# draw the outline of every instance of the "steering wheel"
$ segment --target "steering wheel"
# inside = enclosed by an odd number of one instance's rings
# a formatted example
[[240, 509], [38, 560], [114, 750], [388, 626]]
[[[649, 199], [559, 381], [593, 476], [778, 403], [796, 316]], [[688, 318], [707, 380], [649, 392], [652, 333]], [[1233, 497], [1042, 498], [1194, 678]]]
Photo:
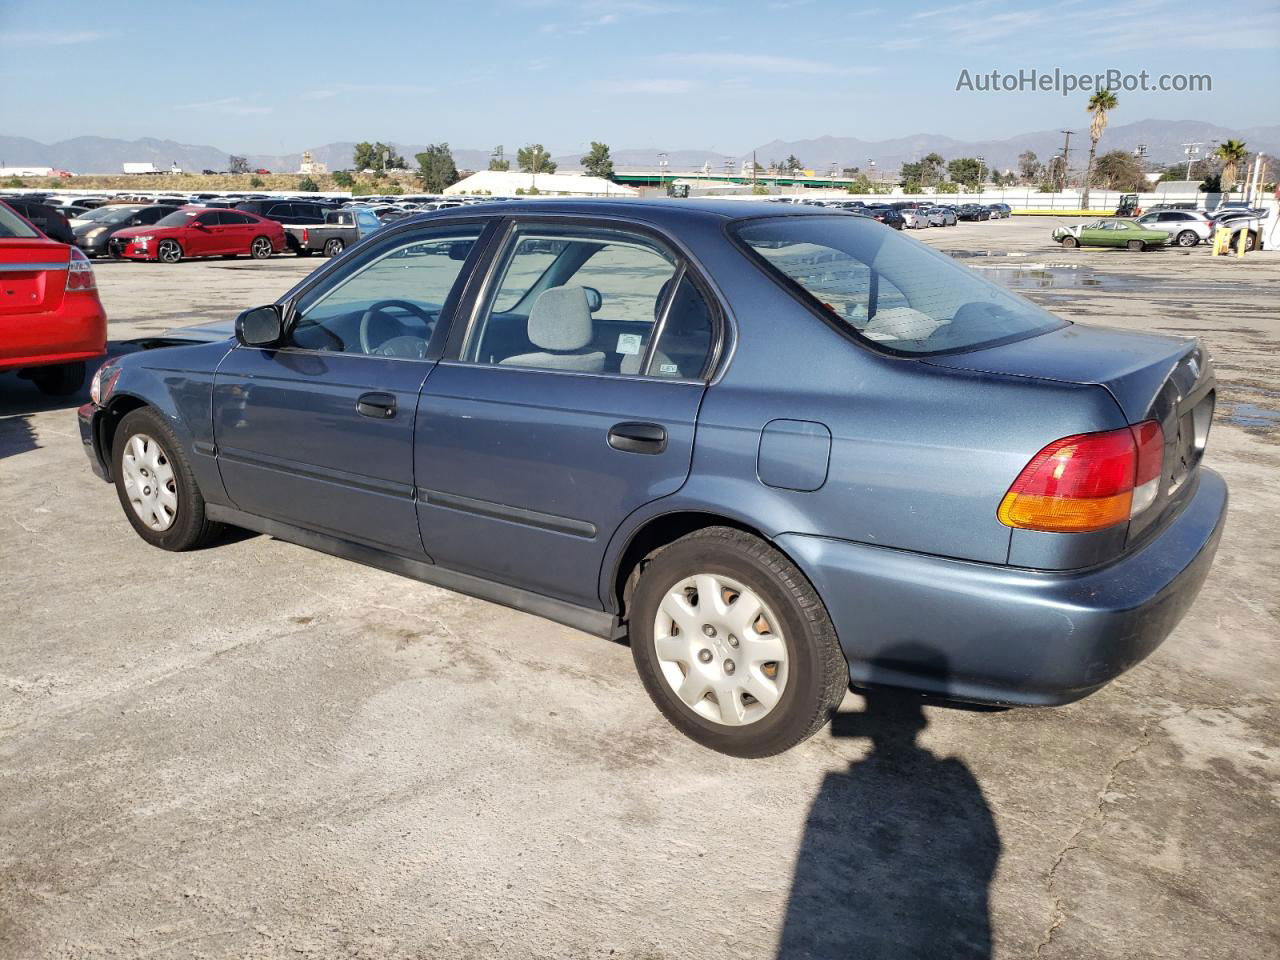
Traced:
[[[373, 303], [362, 313], [359, 325], [359, 339], [362, 352], [366, 354], [373, 354], [374, 350], [371, 344], [369, 334], [373, 316], [393, 307], [401, 309], [422, 319], [429, 332], [433, 328], [434, 316], [418, 305], [407, 301], [396, 299], [388, 299]], [[388, 317], [404, 330], [403, 325], [394, 317]]]

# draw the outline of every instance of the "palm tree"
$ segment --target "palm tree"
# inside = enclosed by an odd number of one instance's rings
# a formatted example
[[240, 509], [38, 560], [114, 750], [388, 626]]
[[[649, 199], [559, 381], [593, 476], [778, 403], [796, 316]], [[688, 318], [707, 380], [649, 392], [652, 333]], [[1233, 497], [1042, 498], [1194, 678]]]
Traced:
[[1220, 144], [1215, 151], [1217, 158], [1222, 162], [1221, 183], [1222, 192], [1229, 192], [1234, 185], [1239, 166], [1247, 160], [1247, 152], [1245, 143], [1239, 140], [1229, 139]]
[[1109, 90], [1099, 90], [1092, 95], [1088, 101], [1087, 110], [1091, 115], [1090, 134], [1091, 142], [1085, 174], [1083, 192], [1081, 198], [1081, 209], [1089, 209], [1090, 184], [1097, 144], [1108, 122], [1107, 112], [1117, 108], [1117, 97]]

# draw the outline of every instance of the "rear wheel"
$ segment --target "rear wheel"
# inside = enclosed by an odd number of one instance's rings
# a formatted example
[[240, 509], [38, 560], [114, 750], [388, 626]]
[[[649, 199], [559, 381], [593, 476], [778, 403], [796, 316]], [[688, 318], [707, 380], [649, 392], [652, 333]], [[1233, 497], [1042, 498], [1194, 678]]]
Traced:
[[86, 364], [82, 361], [36, 368], [31, 371], [31, 380], [42, 393], [51, 396], [69, 396], [78, 392], [83, 385], [86, 373]]
[[826, 723], [839, 704], [848, 685], [848, 668], [825, 608], [811, 584], [788, 559], [764, 541], [736, 529], [715, 526], [691, 534], [662, 550], [644, 565], [629, 608], [629, 628], [633, 657], [644, 686], [661, 712], [686, 736], [714, 750], [739, 757], [761, 757], [780, 753], [808, 738]]
[[168, 239], [161, 240], [157, 248], [157, 259], [165, 263], [174, 264], [180, 262], [183, 257], [183, 251], [181, 246], [176, 240]]
[[265, 259], [270, 257], [273, 251], [271, 242], [266, 236], [259, 236], [254, 238], [250, 245], [250, 256], [254, 259]]
[[345, 244], [341, 238], [334, 237], [326, 240], [323, 246], [323, 252], [326, 257], [335, 257], [342, 253]]
[[1176, 241], [1177, 245], [1183, 247], [1191, 247], [1197, 245], [1200, 239], [1198, 235], [1193, 230], [1185, 230], [1177, 234]]
[[1072, 248], [1078, 246], [1078, 242], [1077, 238], [1071, 235], [1067, 235], [1062, 238], [1061, 242], [1063, 247]]
[[188, 550], [206, 543], [220, 532], [222, 526], [207, 519], [204, 501], [176, 436], [163, 417], [152, 408], [143, 407], [126, 414], [116, 431], [113, 450], [113, 475], [120, 502], [128, 519], [140, 537], [154, 546], [173, 551]]
[[[1257, 236], [1252, 232], [1245, 233], [1245, 251], [1253, 251], [1257, 244]], [[1237, 235], [1231, 239], [1231, 248], [1235, 249], [1240, 242], [1239, 235]]]

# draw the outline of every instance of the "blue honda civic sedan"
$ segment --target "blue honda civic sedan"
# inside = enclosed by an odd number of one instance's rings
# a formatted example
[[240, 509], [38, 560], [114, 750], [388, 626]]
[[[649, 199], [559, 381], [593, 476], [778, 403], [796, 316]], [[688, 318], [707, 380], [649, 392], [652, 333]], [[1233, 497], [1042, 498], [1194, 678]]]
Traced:
[[118, 357], [99, 370], [79, 424], [95, 472], [115, 485], [124, 513], [142, 539], [169, 551], [206, 544], [224, 524], [254, 530], [629, 642], [641, 680], [663, 715], [698, 743], [737, 756], [774, 755], [811, 735], [829, 719], [849, 685], [884, 684], [971, 702], [1054, 706], [1086, 696], [1141, 660], [1165, 639], [1198, 593], [1219, 544], [1228, 495], [1221, 477], [1201, 465], [1215, 402], [1212, 362], [1197, 341], [1067, 323], [909, 238], [869, 219], [817, 208], [736, 202], [545, 201], [476, 205], [397, 222], [330, 261], [273, 304], [245, 311], [223, 337]]

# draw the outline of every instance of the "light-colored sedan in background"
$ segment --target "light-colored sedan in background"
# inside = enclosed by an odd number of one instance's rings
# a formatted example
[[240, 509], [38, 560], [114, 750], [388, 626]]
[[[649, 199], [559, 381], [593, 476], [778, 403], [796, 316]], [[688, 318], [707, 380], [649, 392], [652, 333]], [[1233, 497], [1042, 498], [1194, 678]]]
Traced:
[[913, 209], [907, 208], [900, 211], [904, 220], [904, 229], [915, 229], [926, 228], [930, 226], [930, 220], [928, 214], [922, 209]]
[[958, 221], [955, 212], [949, 208], [940, 206], [928, 208], [925, 212], [930, 226], [939, 226], [939, 227], [956, 225]]
[[1167, 232], [1171, 238], [1171, 243], [1183, 247], [1190, 247], [1212, 239], [1215, 225], [1211, 218], [1200, 210], [1160, 210], [1149, 212], [1137, 218], [1135, 222], [1146, 228]]

